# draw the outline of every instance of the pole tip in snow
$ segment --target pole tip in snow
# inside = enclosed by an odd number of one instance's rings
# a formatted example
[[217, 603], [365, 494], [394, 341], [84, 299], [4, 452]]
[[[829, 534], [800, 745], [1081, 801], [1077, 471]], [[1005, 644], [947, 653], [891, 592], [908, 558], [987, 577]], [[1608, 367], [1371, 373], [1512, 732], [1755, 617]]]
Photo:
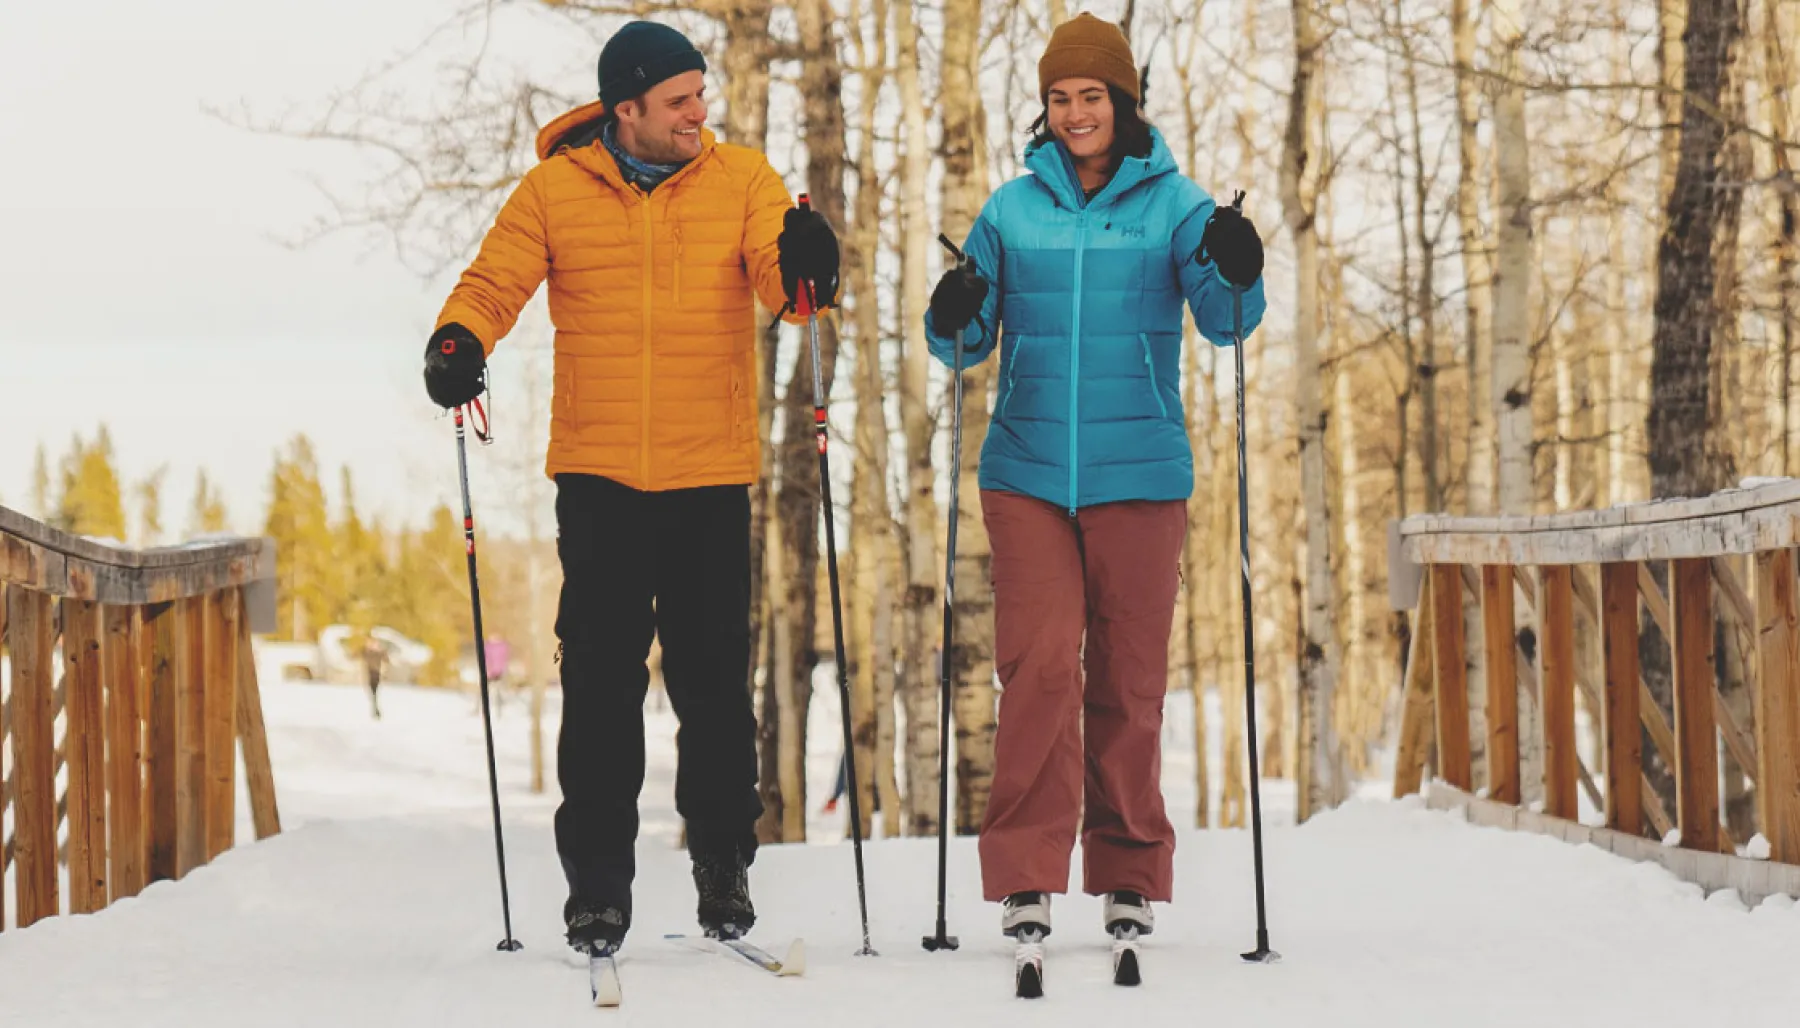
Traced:
[[1279, 963], [1282, 959], [1280, 954], [1263, 945], [1256, 950], [1241, 954], [1242, 959], [1247, 963], [1270, 964]]
[[509, 937], [504, 939], [497, 945], [496, 950], [503, 952], [516, 952], [523, 949], [523, 944]]
[[952, 951], [959, 949], [960, 943], [957, 937], [944, 934], [941, 928], [937, 935], [923, 937], [922, 943], [923, 948], [929, 952]]

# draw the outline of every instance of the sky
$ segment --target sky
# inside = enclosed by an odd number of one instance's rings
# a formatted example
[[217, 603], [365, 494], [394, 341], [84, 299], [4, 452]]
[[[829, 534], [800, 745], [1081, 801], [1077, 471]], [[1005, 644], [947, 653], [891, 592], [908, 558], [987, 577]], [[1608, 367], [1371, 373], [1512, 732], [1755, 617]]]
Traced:
[[[354, 469], [360, 510], [394, 521], [421, 521], [436, 500], [457, 501], [456, 461], [451, 427], [424, 395], [419, 372], [424, 343], [461, 263], [432, 279], [402, 265], [381, 237], [334, 236], [300, 249], [287, 244], [327, 207], [320, 183], [354, 194], [366, 166], [360, 157], [332, 144], [275, 139], [228, 125], [206, 110], [245, 108], [264, 116], [312, 109], [386, 59], [416, 44], [461, 4], [456, 0], [324, 0], [292, 5], [190, 0], [155, 3], [102, 0], [80, 4], [9, 4], [0, 24], [0, 393], [0, 504], [29, 510], [31, 471], [40, 441], [55, 465], [76, 432], [89, 439], [105, 423], [127, 485], [165, 464], [164, 523], [185, 528], [197, 467], [223, 486], [234, 532], [259, 532], [274, 452], [300, 431], [313, 438], [334, 501], [340, 464]], [[499, 428], [516, 436], [536, 434], [511, 411], [502, 395]], [[586, 84], [558, 79], [569, 62], [557, 60], [545, 77], [574, 93]], [[428, 59], [405, 83], [428, 89], [436, 67]], [[519, 63], [533, 62], [535, 45], [504, 39]], [[562, 51], [592, 47], [564, 35]]]

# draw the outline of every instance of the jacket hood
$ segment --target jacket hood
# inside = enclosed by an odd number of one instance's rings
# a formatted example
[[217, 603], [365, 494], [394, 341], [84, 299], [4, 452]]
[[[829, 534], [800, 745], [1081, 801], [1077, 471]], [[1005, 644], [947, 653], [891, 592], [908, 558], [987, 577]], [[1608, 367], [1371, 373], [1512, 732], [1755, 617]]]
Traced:
[[1024, 155], [1025, 166], [1051, 193], [1060, 205], [1072, 210], [1111, 201], [1141, 183], [1178, 170], [1175, 160], [1160, 132], [1153, 128], [1150, 130], [1152, 146], [1148, 157], [1125, 157], [1107, 185], [1090, 203], [1086, 201], [1072, 161], [1061, 143], [1053, 139], [1044, 143], [1028, 146]]

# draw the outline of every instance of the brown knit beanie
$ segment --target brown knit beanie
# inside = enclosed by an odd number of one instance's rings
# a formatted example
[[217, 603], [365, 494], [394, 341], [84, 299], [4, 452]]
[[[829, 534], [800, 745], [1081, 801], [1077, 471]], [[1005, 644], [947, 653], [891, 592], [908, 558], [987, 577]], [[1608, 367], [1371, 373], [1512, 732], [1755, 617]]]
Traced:
[[1083, 13], [1056, 27], [1038, 66], [1040, 82], [1040, 98], [1046, 100], [1052, 84], [1062, 79], [1079, 77], [1092, 78], [1116, 87], [1141, 104], [1140, 81], [1129, 42], [1119, 25]]

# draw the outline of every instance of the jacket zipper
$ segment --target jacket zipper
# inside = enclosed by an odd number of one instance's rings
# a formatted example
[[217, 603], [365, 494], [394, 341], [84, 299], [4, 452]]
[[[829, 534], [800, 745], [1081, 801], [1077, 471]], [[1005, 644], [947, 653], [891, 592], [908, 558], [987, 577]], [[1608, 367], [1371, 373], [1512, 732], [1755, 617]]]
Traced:
[[1140, 332], [1139, 336], [1142, 346], [1144, 359], [1153, 395], [1155, 399], [1160, 416], [1166, 420], [1168, 416], [1166, 405], [1161, 395], [1155, 368], [1148, 334]]
[[1071, 328], [1070, 365], [1070, 479], [1068, 512], [1071, 518], [1077, 517], [1078, 501], [1079, 371], [1079, 354], [1081, 327], [1081, 307], [1086, 225], [1086, 210], [1081, 210], [1077, 216], [1077, 233], [1073, 298], [1073, 320]]
[[680, 223], [672, 220], [671, 225], [675, 248], [672, 272], [673, 286], [673, 300], [676, 308], [681, 309], [681, 266], [683, 258], [683, 242]]
[[643, 297], [642, 376], [640, 447], [640, 479], [646, 491], [651, 491], [653, 484], [650, 479], [650, 456], [651, 406], [653, 279], [653, 202], [650, 196], [644, 194], [641, 201], [644, 213]]

